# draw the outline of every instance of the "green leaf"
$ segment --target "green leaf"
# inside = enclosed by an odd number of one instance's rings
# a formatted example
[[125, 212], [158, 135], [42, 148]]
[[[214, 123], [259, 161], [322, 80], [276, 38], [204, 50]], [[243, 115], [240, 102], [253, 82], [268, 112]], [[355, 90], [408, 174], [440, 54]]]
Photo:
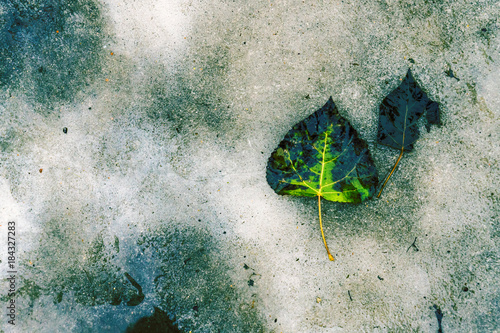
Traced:
[[312, 197], [319, 196], [330, 201], [360, 203], [373, 195], [378, 182], [377, 172], [369, 152], [366, 142], [359, 138], [357, 133], [349, 123], [339, 115], [338, 111], [331, 97], [328, 102], [320, 109], [310, 116], [297, 124], [286, 134], [284, 139], [270, 157], [267, 166], [267, 181], [276, 193], [284, 195], [305, 196]]
[[397, 88], [390, 93], [382, 102], [379, 108], [380, 112], [378, 134], [378, 142], [396, 149], [400, 150], [400, 154], [392, 170], [387, 177], [377, 197], [380, 197], [383, 189], [395, 170], [405, 151], [412, 151], [414, 142], [418, 140], [420, 133], [419, 134], [418, 122], [424, 113], [426, 113], [427, 129], [429, 132], [430, 124], [435, 124], [440, 125], [439, 109], [439, 105], [435, 102], [429, 99], [424, 91], [417, 84], [412, 75], [410, 70], [408, 70], [406, 77]]
[[267, 167], [267, 181], [277, 194], [312, 197], [318, 197], [319, 220], [323, 240], [330, 260], [334, 260], [328, 248], [323, 231], [321, 215], [321, 198], [331, 201], [357, 203], [361, 202], [371, 197], [375, 192], [378, 182], [377, 172], [365, 141], [359, 138], [357, 133], [354, 129], [345, 119], [341, 117], [331, 97], [324, 106], [313, 114], [293, 127], [270, 156]]

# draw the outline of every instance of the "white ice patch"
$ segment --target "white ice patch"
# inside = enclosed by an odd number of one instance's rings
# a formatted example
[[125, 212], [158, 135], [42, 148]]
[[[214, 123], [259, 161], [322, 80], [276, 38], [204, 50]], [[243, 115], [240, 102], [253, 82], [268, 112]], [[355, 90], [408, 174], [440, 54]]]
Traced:
[[116, 44], [106, 46], [110, 51], [115, 48], [125, 55], [131, 57], [145, 57], [149, 59], [161, 60], [166, 63], [171, 63], [172, 59], [182, 54], [186, 47], [186, 40], [190, 33], [191, 19], [191, 13], [194, 9], [192, 2], [183, 0], [167, 0], [121, 1], [117, 3], [113, 1], [103, 0], [106, 7], [105, 13], [110, 17], [115, 35]]

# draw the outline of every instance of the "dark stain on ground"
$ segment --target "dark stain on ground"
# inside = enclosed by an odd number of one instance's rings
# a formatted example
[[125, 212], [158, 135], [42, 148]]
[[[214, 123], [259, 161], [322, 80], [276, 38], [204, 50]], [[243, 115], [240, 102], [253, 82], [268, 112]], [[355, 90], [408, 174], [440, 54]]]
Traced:
[[101, 68], [101, 59], [103, 55], [103, 47], [104, 26], [99, 5], [93, 0], [74, 0], [70, 1], [56, 0], [36, 0], [28, 2], [21, 0], [13, 0], [5, 2], [1, 5], [3, 13], [0, 28], [0, 88], [4, 87], [22, 89], [21, 93], [26, 95], [34, 102], [45, 104], [47, 110], [54, 102], [71, 101], [77, 92], [82, 90], [91, 83]]
[[167, 313], [156, 307], [154, 307], [154, 313], [150, 316], [141, 318], [134, 324], [133, 324], [127, 328], [126, 333], [184, 333], [178, 329], [174, 323], [169, 317]]
[[214, 48], [208, 47], [199, 53], [194, 63], [189, 59], [173, 73], [169, 72], [164, 65], [152, 65], [149, 69], [149, 78], [143, 95], [145, 96], [144, 104], [147, 117], [154, 122], [167, 123], [180, 132], [190, 127], [197, 128], [205, 127], [216, 132], [222, 131], [228, 124], [232, 123], [233, 116], [225, 98], [225, 80], [229, 58], [227, 50], [223, 48]]
[[[55, 305], [64, 300], [64, 295], [68, 293], [72, 294], [76, 303], [87, 306], [95, 306], [107, 304], [116, 305], [124, 303], [130, 306], [135, 306], [141, 303], [145, 297], [141, 287], [129, 273], [123, 273], [120, 266], [116, 265], [114, 258], [116, 253], [110, 244], [106, 244], [101, 234], [97, 235], [83, 254], [80, 248], [74, 248], [71, 244], [75, 242], [74, 233], [68, 228], [64, 227], [66, 223], [60, 223], [60, 219], [51, 219], [45, 223], [44, 231], [37, 251], [30, 253], [30, 257], [37, 258], [37, 265], [27, 266], [33, 279], [24, 281], [24, 286], [30, 286], [30, 298], [33, 302], [42, 295], [53, 295]], [[81, 259], [68, 261], [67, 257], [74, 258], [85, 258]], [[43, 267], [51, 267], [51, 270], [46, 271]]]
[[0, 136], [0, 151], [5, 153], [9, 153], [13, 151], [13, 147], [12, 146], [16, 139], [19, 138], [15, 130], [9, 128], [4, 136]]
[[250, 332], [262, 332], [264, 326], [261, 314], [257, 308], [246, 306], [256, 300], [248, 290], [237, 288], [229, 273], [230, 269], [223, 258], [223, 252], [211, 234], [206, 230], [188, 227], [176, 228], [169, 224], [169, 228], [159, 228], [146, 232], [139, 237], [138, 244], [145, 257], [149, 256], [159, 267], [159, 273], [154, 280], [154, 292], [161, 301], [158, 306], [171, 316], [178, 318], [177, 325], [187, 331], [195, 331], [208, 325], [212, 328], [220, 329], [221, 332], [234, 332], [235, 328], [244, 327]]

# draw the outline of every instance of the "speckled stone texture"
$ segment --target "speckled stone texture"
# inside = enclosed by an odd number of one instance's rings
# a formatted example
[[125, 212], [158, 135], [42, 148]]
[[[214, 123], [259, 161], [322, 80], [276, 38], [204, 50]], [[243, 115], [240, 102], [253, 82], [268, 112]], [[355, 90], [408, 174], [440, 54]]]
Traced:
[[[16, 327], [8, 324], [6, 315], [0, 315], [0, 329], [6, 332], [124, 332], [154, 322], [186, 332], [436, 332], [495, 332], [500, 326], [499, 122], [500, 100], [500, 7], [498, 1], [398, 1], [312, 1], [68, 0], [0, 1], [0, 303], [7, 306], [7, 221], [16, 221], [17, 305]], [[316, 200], [276, 195], [266, 181], [266, 160], [291, 127], [317, 110], [332, 96], [339, 111], [366, 141], [381, 178], [392, 168], [399, 152], [377, 143], [379, 103], [401, 83], [409, 68], [419, 86], [440, 105], [442, 126], [425, 129], [425, 122], [420, 123], [420, 138], [402, 160], [380, 197], [357, 205], [323, 202], [323, 223], [334, 262], [328, 261], [319, 233]]]

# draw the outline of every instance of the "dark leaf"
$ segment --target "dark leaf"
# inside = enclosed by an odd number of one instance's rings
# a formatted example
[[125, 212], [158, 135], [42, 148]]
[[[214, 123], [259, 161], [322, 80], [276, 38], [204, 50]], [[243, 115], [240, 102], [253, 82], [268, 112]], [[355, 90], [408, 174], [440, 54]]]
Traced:
[[358, 203], [373, 195], [377, 182], [377, 172], [370, 155], [366, 144], [346, 120], [340, 116], [332, 98], [320, 109], [310, 116], [297, 124], [286, 134], [284, 139], [270, 157], [267, 166], [267, 181], [277, 194], [314, 197], [320, 196], [329, 201], [348, 202]]
[[385, 185], [391, 176], [398, 164], [405, 150], [410, 152], [413, 148], [413, 144], [419, 137], [418, 121], [426, 111], [427, 127], [428, 131], [430, 124], [435, 124], [440, 125], [439, 106], [437, 103], [429, 99], [424, 91], [417, 84], [412, 75], [409, 69], [407, 74], [401, 85], [389, 94], [383, 101], [380, 106], [380, 112], [378, 132], [378, 142], [396, 149], [400, 150], [400, 155], [395, 165], [383, 185], [378, 195], [379, 198]]
[[331, 201], [359, 203], [372, 196], [378, 183], [377, 171], [370, 155], [366, 142], [359, 138], [357, 133], [347, 121], [341, 117], [331, 97], [326, 104], [309, 117], [295, 125], [286, 135], [269, 159], [267, 167], [267, 181], [277, 194], [299, 196], [318, 197], [319, 212], [321, 226], [321, 198]]

